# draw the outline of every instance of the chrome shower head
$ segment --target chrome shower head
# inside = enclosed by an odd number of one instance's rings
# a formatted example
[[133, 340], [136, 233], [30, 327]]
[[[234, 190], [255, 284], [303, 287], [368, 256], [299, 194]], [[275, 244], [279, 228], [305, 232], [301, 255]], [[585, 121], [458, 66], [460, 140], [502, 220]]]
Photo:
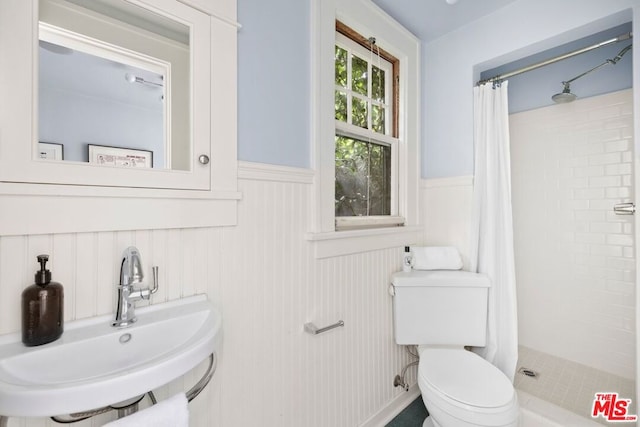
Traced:
[[552, 100], [556, 103], [568, 103], [574, 101], [577, 97], [576, 95], [570, 92], [570, 83], [566, 82], [563, 82], [564, 86], [564, 87], [563, 91], [552, 96]]

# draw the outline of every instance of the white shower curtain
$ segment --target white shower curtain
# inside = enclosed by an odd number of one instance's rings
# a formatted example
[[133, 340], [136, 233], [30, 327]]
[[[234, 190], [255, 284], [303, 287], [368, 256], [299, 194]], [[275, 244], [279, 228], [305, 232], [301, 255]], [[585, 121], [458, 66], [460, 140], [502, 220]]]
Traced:
[[508, 82], [504, 81], [501, 85], [486, 84], [474, 87], [474, 128], [475, 162], [470, 258], [471, 270], [488, 274], [492, 283], [489, 293], [488, 310], [488, 327], [487, 346], [475, 350], [481, 355], [496, 366], [513, 381], [518, 356], [517, 339], [517, 311], [511, 194], [510, 150], [507, 93]]

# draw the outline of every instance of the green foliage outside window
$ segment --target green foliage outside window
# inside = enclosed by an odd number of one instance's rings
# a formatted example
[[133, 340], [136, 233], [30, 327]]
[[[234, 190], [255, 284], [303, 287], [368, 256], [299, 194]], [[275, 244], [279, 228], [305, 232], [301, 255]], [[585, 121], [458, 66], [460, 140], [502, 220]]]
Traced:
[[[386, 145], [335, 135], [335, 216], [356, 216], [391, 215], [391, 148]], [[385, 135], [385, 125], [385, 71], [340, 47], [335, 46], [335, 119]], [[371, 80], [369, 76], [369, 67], [371, 71]]]
[[335, 187], [335, 216], [344, 216], [390, 215], [391, 181], [390, 183], [391, 151], [390, 147], [340, 136], [336, 136], [335, 141], [336, 174]]

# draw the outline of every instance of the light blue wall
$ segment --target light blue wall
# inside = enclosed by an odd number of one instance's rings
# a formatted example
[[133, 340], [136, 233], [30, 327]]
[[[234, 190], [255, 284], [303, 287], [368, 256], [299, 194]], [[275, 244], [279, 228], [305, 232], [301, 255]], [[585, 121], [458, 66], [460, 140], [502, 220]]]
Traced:
[[[586, 0], [583, 9], [575, 10], [572, 0], [521, 0], [499, 12], [452, 34], [422, 45], [422, 106], [421, 177], [432, 178], [472, 174], [473, 152], [472, 133], [472, 88], [481, 71], [495, 68], [499, 61], [474, 71], [469, 66], [503, 55], [508, 59], [501, 62], [519, 66], [513, 59], [529, 55], [519, 55], [520, 50], [542, 51], [530, 46], [546, 43], [545, 39], [558, 38], [564, 43], [570, 40], [564, 33], [618, 11], [636, 0], [621, 0], [619, 4], [605, 4], [598, 0]], [[238, 19], [243, 27], [239, 30], [238, 157], [242, 160], [306, 168], [310, 167], [311, 147], [310, 112], [311, 103], [310, 64], [310, 0], [238, 0]], [[616, 54], [624, 44], [619, 42], [614, 47], [598, 49], [601, 56], [589, 59], [586, 55], [576, 58], [574, 63], [567, 61], [510, 80], [510, 103], [515, 112], [550, 104], [550, 96], [562, 90], [561, 81], [572, 77]], [[609, 70], [599, 70], [571, 85], [577, 95], [583, 97], [629, 87], [631, 56], [629, 51], [620, 63]], [[548, 4], [574, 11], [567, 15], [548, 17]], [[583, 32], [577, 39], [624, 22], [620, 21], [589, 33]], [[529, 57], [522, 62], [536, 61], [536, 57]], [[521, 18], [530, 14], [529, 21]], [[545, 49], [555, 47], [550, 43]]]
[[[422, 124], [422, 178], [441, 178], [473, 174], [473, 84], [479, 80], [481, 71], [491, 69], [597, 33], [640, 18], [640, 5], [637, 0], [604, 1], [600, 0], [581, 0], [578, 8], [574, 0], [518, 0], [474, 22], [423, 45], [423, 52], [425, 64], [423, 86]], [[551, 93], [544, 94], [545, 98], [561, 90], [561, 85], [553, 86]], [[625, 61], [632, 59], [637, 70], [639, 58], [625, 57]], [[638, 86], [638, 74], [636, 70], [634, 77], [634, 86]], [[565, 76], [563, 72], [557, 83], [574, 75]], [[576, 91], [583, 90], [576, 85]]]
[[310, 96], [311, 92], [310, 75], [310, 0], [238, 0], [238, 20], [242, 26], [238, 34], [238, 156], [240, 160], [306, 168], [310, 167]]
[[84, 95], [71, 91], [54, 90], [41, 87], [39, 94], [39, 141], [43, 142], [60, 143], [64, 144], [64, 160], [89, 162], [88, 144], [122, 147], [153, 151], [153, 167], [165, 168], [163, 125], [163, 111], [161, 107], [154, 110], [107, 99]]
[[[563, 88], [562, 81], [571, 79], [614, 57], [626, 46], [630, 44], [633, 40], [627, 40], [596, 49], [586, 53], [522, 74], [509, 78], [509, 112], [513, 113], [532, 109], [554, 104], [550, 97], [556, 93], [561, 92]], [[571, 83], [571, 92], [578, 95], [578, 99], [626, 89], [632, 87], [632, 51], [628, 51], [616, 65], [609, 64]], [[632, 31], [632, 24], [628, 23], [532, 56], [486, 71], [481, 74], [482, 79], [488, 78], [504, 73], [575, 50], [590, 46]]]

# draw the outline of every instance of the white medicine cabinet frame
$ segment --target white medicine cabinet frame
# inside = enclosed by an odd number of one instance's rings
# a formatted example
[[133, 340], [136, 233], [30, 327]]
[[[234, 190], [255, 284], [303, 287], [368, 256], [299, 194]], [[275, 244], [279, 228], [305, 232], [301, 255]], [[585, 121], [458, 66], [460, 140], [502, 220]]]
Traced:
[[[1, 0], [0, 5], [0, 49], [3, 59], [0, 69], [0, 202], [0, 235], [38, 234], [47, 233], [197, 227], [233, 225], [237, 222], [237, 202], [241, 196], [237, 189], [237, 44], [236, 0], [109, 0], [136, 6], [189, 28], [189, 137], [188, 170], [150, 169], [96, 166], [89, 163], [38, 159], [38, 94], [39, 0]], [[89, 17], [76, 20], [78, 25], [92, 26]], [[66, 0], [45, 0], [59, 6]]]

